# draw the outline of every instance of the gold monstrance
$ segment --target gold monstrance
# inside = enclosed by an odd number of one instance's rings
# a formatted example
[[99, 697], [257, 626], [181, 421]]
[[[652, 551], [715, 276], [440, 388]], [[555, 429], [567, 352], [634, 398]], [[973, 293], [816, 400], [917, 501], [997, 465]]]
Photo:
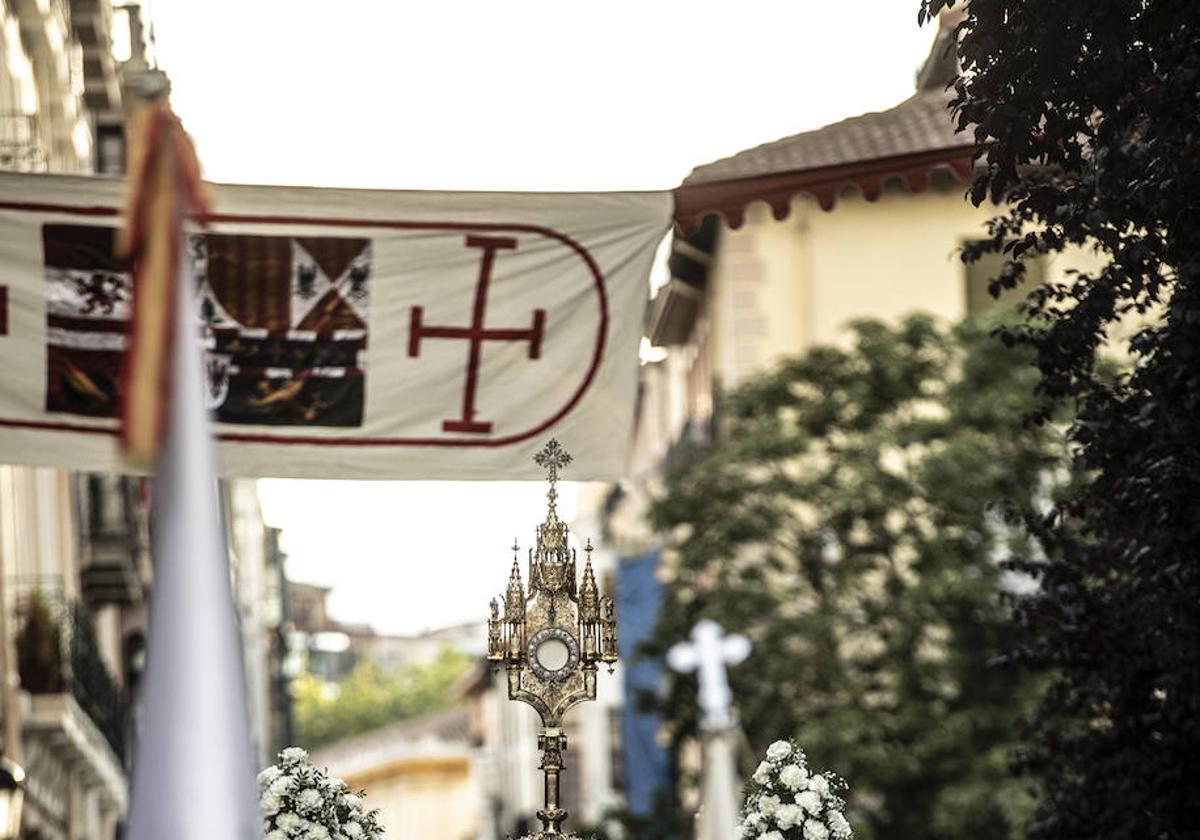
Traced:
[[544, 828], [538, 837], [564, 837], [560, 827], [568, 814], [559, 805], [559, 778], [568, 741], [560, 725], [565, 712], [580, 702], [596, 699], [596, 671], [600, 662], [610, 665], [616, 661], [616, 630], [612, 598], [600, 596], [592, 567], [590, 539], [585, 547], [586, 559], [581, 581], [577, 576], [575, 551], [568, 545], [568, 526], [558, 518], [556, 509], [558, 472], [573, 459], [553, 438], [533, 459], [549, 472], [548, 517], [537, 529], [536, 547], [529, 552], [528, 570], [529, 592], [524, 592], [516, 544], [509, 583], [503, 599], [504, 612], [501, 618], [498, 600], [492, 599], [489, 626], [489, 661], [506, 666], [509, 699], [525, 702], [537, 710], [543, 724], [538, 740], [544, 777], [545, 807], [536, 813]]

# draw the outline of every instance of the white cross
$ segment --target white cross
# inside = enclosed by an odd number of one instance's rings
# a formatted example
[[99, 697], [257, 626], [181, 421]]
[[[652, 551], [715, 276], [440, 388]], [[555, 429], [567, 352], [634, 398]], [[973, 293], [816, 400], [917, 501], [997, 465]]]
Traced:
[[668, 651], [667, 662], [672, 669], [680, 673], [699, 671], [699, 703], [704, 716], [703, 725], [707, 731], [714, 732], [729, 729], [733, 726], [732, 697], [725, 666], [738, 664], [746, 659], [752, 649], [749, 640], [740, 634], [726, 635], [720, 625], [709, 619], [703, 619], [694, 626], [690, 635], [691, 641], [678, 643]]

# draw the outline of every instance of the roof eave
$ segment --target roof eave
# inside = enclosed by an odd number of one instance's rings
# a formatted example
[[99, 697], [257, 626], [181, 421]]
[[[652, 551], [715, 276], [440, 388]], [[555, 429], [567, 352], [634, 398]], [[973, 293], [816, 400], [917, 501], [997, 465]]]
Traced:
[[927, 188], [935, 170], [949, 171], [961, 184], [971, 179], [976, 145], [961, 145], [851, 162], [825, 167], [784, 172], [745, 178], [683, 184], [674, 190], [676, 226], [685, 233], [692, 232], [706, 215], [720, 215], [731, 229], [738, 229], [744, 222], [746, 208], [758, 200], [769, 205], [775, 218], [781, 221], [789, 215], [793, 199], [800, 194], [811, 194], [825, 211], [833, 209], [839, 193], [847, 187], [857, 187], [868, 201], [878, 200], [887, 181], [902, 179], [913, 192], [920, 192]]

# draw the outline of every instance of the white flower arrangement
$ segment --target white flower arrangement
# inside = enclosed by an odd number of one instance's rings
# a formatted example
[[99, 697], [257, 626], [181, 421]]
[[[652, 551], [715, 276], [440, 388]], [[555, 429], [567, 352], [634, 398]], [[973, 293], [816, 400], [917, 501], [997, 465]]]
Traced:
[[381, 840], [384, 833], [377, 820], [378, 811], [365, 811], [362, 796], [351, 793], [343, 781], [312, 765], [305, 750], [293, 747], [280, 752], [277, 762], [257, 775], [261, 809], [264, 816], [265, 840]]
[[756, 840], [849, 840], [852, 836], [852, 829], [843, 812], [846, 804], [839, 794], [846, 790], [846, 783], [833, 773], [810, 773], [804, 752], [795, 741], [780, 740], [771, 744], [766, 751], [766, 759], [760, 763], [748, 784], [739, 827], [740, 837]]

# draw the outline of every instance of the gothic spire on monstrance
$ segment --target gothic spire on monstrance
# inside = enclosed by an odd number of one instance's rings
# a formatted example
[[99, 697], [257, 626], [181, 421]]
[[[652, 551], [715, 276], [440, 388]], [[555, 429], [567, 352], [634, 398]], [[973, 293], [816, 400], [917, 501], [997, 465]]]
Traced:
[[[596, 671], [601, 662], [610, 666], [616, 661], [616, 630], [612, 599], [600, 594], [592, 564], [591, 540], [585, 545], [586, 561], [581, 581], [577, 575], [575, 550], [569, 546], [569, 528], [557, 515], [557, 481], [572, 457], [553, 439], [533, 457], [536, 464], [548, 471], [547, 518], [537, 527], [535, 547], [529, 550], [529, 592], [523, 589], [514, 542], [514, 559], [508, 588], [502, 601], [494, 601], [488, 629], [489, 647], [488, 660], [506, 668], [509, 698], [532, 705], [543, 721], [538, 743], [543, 754], [541, 767], [546, 778], [546, 807], [537, 814], [544, 827], [536, 838], [571, 838], [560, 831], [567, 814], [559, 805], [559, 776], [568, 742], [560, 723], [567, 710], [579, 703], [596, 698]], [[499, 602], [504, 603], [504, 616], [499, 615]]]

